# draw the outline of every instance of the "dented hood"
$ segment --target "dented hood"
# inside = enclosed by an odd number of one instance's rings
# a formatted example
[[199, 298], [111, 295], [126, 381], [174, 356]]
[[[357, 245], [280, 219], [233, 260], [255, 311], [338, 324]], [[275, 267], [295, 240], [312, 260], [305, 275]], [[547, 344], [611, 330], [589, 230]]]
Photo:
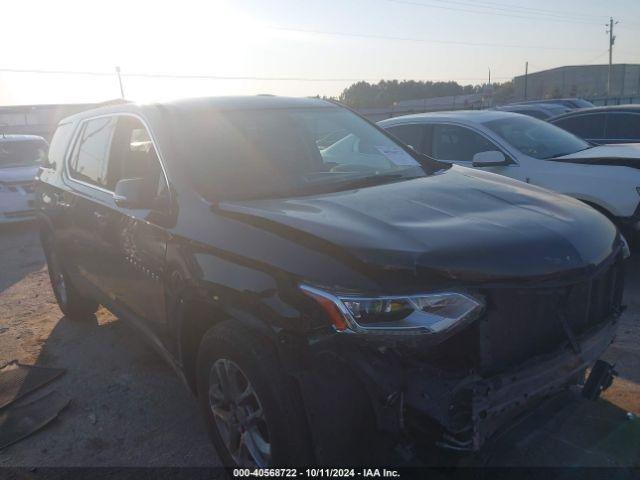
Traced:
[[552, 160], [572, 163], [576, 163], [600, 165], [609, 165], [626, 166], [634, 168], [640, 168], [640, 144], [633, 143], [623, 144], [600, 145], [567, 155], [555, 158]]
[[220, 212], [257, 225], [281, 236], [316, 247], [319, 243], [332, 246], [326, 250], [345, 252], [369, 268], [384, 272], [404, 271], [422, 280], [446, 277], [452, 280], [473, 282], [478, 280], [548, 276], [598, 264], [612, 254], [619, 242], [615, 227], [601, 214], [571, 198], [501, 176], [456, 166], [450, 169], [428, 177], [355, 190], [298, 198], [227, 202], [219, 205]]

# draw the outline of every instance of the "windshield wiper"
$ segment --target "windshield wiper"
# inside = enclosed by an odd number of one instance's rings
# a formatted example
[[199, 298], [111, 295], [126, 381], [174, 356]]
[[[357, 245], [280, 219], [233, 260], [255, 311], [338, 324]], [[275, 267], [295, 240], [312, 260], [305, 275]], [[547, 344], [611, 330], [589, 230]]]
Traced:
[[571, 152], [565, 152], [554, 155], [550, 157], [547, 157], [547, 159], [556, 159], [560, 157], [577, 153], [582, 152], [589, 149], [593, 148], [593, 146], [588, 146], [588, 147]]
[[348, 179], [337, 181], [323, 182], [317, 181], [304, 184], [290, 190], [253, 196], [249, 199], [281, 198], [295, 196], [304, 196], [341, 191], [351, 189], [368, 187], [403, 180], [408, 180], [422, 177], [419, 175], [409, 175], [398, 173], [388, 173]]
[[370, 176], [355, 178], [333, 183], [327, 184], [326, 185], [328, 191], [333, 191], [356, 188], [361, 188], [379, 185], [403, 179], [407, 179], [418, 178], [415, 176], [409, 176], [398, 173], [390, 173], [386, 174], [381, 174]]

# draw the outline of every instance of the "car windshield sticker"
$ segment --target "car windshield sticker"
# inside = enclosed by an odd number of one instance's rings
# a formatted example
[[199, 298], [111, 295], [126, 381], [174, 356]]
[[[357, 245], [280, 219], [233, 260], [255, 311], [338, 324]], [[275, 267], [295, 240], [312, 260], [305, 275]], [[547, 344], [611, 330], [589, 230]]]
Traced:
[[376, 149], [389, 160], [396, 165], [403, 166], [415, 166], [420, 165], [414, 158], [401, 148], [396, 146], [375, 146]]

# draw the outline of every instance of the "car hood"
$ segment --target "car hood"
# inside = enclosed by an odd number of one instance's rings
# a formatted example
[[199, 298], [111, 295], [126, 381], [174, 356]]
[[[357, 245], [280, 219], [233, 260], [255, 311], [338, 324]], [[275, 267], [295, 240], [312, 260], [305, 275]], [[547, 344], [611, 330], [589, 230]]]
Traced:
[[636, 143], [630, 143], [628, 144], [616, 144], [596, 146], [588, 149], [552, 159], [558, 161], [576, 163], [600, 165], [629, 166], [627, 167], [640, 168], [640, 144]]
[[36, 174], [38, 170], [38, 166], [23, 166], [19, 167], [8, 167], [0, 168], [0, 182], [26, 182], [30, 180], [34, 180]]
[[620, 247], [616, 228], [602, 215], [574, 199], [501, 176], [455, 166], [445, 171], [428, 177], [373, 187], [308, 197], [220, 203], [217, 209], [220, 213], [260, 227], [287, 239], [329, 252], [340, 252], [358, 261], [364, 270], [378, 272], [381, 277], [402, 271], [425, 285], [435, 280], [434, 285], [443, 286], [442, 279], [472, 283], [516, 278], [521, 280], [553, 276], [598, 265]]

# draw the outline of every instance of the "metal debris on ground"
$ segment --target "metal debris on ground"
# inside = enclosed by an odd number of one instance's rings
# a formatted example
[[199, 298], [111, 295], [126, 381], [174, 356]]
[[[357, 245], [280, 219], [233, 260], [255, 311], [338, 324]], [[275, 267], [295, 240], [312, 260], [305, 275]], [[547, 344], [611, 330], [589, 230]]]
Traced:
[[0, 409], [4, 408], [22, 397], [52, 381], [65, 373], [64, 369], [25, 365], [14, 361], [7, 364], [0, 369]]
[[0, 411], [0, 451], [39, 430], [55, 419], [58, 415], [68, 404], [70, 400], [68, 397], [56, 391], [52, 391], [28, 404], [16, 406]]

